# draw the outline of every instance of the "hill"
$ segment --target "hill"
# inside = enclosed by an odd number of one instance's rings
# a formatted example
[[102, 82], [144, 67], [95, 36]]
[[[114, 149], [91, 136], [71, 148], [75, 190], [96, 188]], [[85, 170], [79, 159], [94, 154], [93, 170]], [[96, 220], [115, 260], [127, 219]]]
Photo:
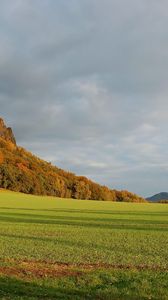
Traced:
[[160, 193], [159, 193], [147, 198], [148, 201], [153, 202], [160, 202], [161, 201], [168, 200], [168, 192], [162, 192]]
[[70, 172], [65, 171], [37, 157], [16, 144], [16, 141], [12, 131], [13, 130], [6, 127], [2, 119], [1, 118], [0, 137], [0, 188], [3, 188], [28, 194], [45, 195], [55, 196], [65, 198], [67, 198], [101, 200], [135, 202], [146, 202], [145, 199], [127, 191], [120, 191], [112, 190], [105, 186], [102, 186], [94, 182], [83, 176], [77, 176]]

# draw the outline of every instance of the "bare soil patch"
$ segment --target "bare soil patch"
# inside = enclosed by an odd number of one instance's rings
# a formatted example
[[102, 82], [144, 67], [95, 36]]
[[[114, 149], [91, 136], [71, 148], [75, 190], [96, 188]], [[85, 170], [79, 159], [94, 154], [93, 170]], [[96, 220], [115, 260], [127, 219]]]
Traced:
[[162, 271], [167, 272], [168, 270], [167, 268], [156, 266], [141, 265], [137, 266], [128, 265], [124, 265], [118, 264], [120, 265], [96, 264], [80, 264], [60, 263], [56, 263], [45, 261], [31, 261], [25, 260], [21, 261], [9, 260], [2, 261], [1, 259], [0, 264], [0, 274], [7, 276], [15, 276], [21, 278], [26, 278], [28, 279], [33, 277], [38, 278], [51, 277], [49, 278], [60, 277], [78, 277], [83, 275], [84, 273], [89, 272], [96, 270], [108, 269], [109, 270], [139, 270], [139, 271], [143, 270]]
[[49, 277], [55, 278], [54, 277], [75, 276], [79, 276], [83, 273], [81, 271], [73, 270], [69, 267], [62, 265], [52, 264], [54, 265], [48, 265], [44, 263], [23, 261], [24, 262], [16, 262], [16, 266], [12, 263], [11, 267], [10, 265], [4, 266], [0, 266], [0, 274], [8, 276], [15, 276], [21, 278], [30, 278], [34, 277], [38, 278]]

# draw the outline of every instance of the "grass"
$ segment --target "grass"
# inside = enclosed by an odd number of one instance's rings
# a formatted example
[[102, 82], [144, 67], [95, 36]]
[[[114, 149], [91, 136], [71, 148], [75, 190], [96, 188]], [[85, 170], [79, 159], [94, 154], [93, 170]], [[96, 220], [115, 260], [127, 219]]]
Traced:
[[52, 197], [39, 197], [4, 191], [0, 191], [0, 295], [1, 299], [126, 299], [153, 299], [164, 300], [168, 299], [167, 283], [168, 274], [168, 206], [163, 204], [145, 204], [119, 203], [51, 198]]

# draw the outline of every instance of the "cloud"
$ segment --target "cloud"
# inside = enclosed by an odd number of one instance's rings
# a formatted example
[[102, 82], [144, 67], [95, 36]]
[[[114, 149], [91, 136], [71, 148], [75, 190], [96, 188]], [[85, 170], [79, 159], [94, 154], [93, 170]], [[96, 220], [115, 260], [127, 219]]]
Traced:
[[167, 82], [168, 56], [167, 26], [168, 28], [167, 10], [168, 6], [165, 0], [159, 1], [107, 0], [103, 1], [97, 0], [55, 0], [38, 1], [29, 0], [21, 1], [1, 0], [0, 25], [0, 101], [1, 115], [14, 129], [18, 143], [24, 146], [44, 158], [53, 162], [61, 167], [86, 176], [115, 188], [125, 188], [146, 195], [168, 189], [166, 179], [168, 172], [166, 161], [168, 148], [167, 130], [168, 92]]

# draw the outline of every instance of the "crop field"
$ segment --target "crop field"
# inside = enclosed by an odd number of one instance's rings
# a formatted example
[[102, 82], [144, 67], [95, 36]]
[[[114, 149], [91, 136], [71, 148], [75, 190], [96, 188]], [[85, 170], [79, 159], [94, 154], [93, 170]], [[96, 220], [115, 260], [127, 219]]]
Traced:
[[46, 197], [33, 196], [4, 191], [0, 191], [0, 299], [95, 299], [128, 300], [145, 299], [168, 300], [168, 204], [147, 204], [119, 203], [96, 201], [61, 199]]

